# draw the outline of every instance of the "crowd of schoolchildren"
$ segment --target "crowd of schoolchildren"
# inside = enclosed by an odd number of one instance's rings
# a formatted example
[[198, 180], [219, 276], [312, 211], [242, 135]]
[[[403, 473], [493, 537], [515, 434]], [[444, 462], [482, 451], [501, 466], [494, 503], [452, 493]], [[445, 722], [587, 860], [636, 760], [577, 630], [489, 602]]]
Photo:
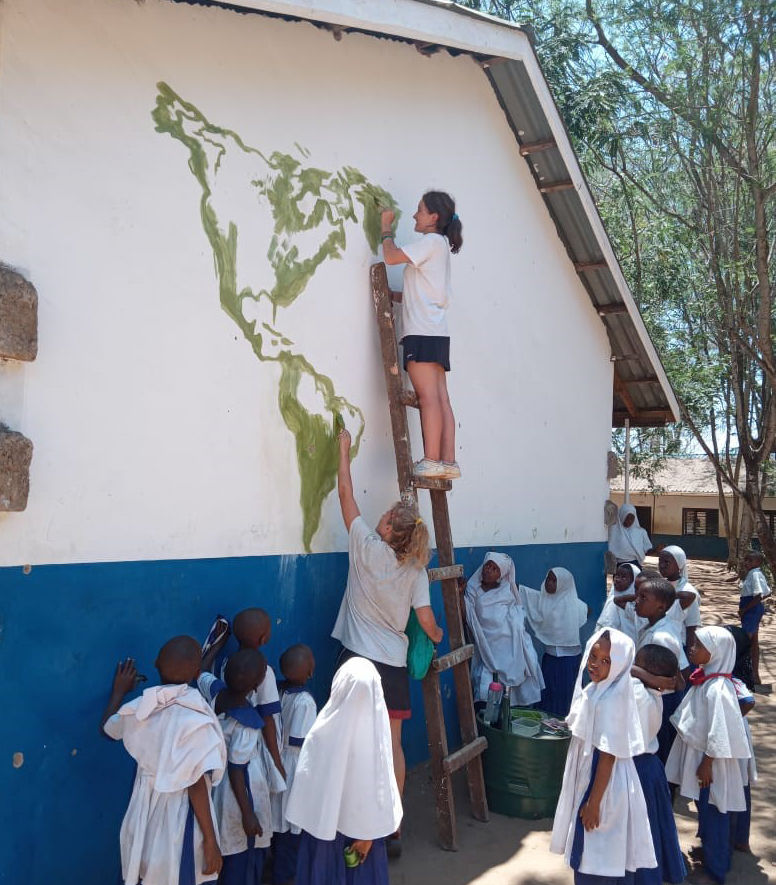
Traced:
[[335, 675], [328, 701], [319, 714], [307, 686], [316, 664], [310, 647], [297, 643], [284, 651], [279, 662], [283, 679], [279, 683], [260, 649], [270, 638], [271, 621], [265, 611], [256, 607], [239, 612], [232, 625], [238, 648], [229, 656], [218, 656], [229, 634], [229, 623], [220, 616], [203, 646], [190, 636], [178, 636], [163, 644], [155, 663], [162, 682], [126, 704], [121, 701], [141, 679], [131, 658], [119, 663], [102, 727], [106, 735], [122, 742], [137, 764], [135, 783], [119, 836], [123, 882], [145, 885], [192, 885], [217, 879], [223, 885], [260, 885], [261, 881], [322, 885], [345, 882], [388, 885], [385, 838], [397, 830], [403, 813], [392, 765], [388, 715], [377, 671], [370, 661], [356, 656], [344, 662]]
[[[280, 656], [281, 683], [259, 649], [270, 639], [271, 619], [258, 607], [237, 613], [231, 627], [238, 648], [224, 656], [229, 624], [219, 617], [202, 648], [194, 638], [180, 635], [163, 644], [156, 661], [161, 684], [122, 704], [140, 678], [132, 658], [119, 663], [102, 727], [137, 761], [137, 775], [119, 836], [124, 885], [193, 885], [217, 879], [223, 885], [258, 885], [269, 878], [276, 885], [388, 885], [386, 838], [397, 835], [402, 813], [403, 760], [400, 723], [410, 713], [404, 628], [411, 607], [433, 643], [443, 635], [430, 608], [426, 573], [428, 534], [416, 509], [397, 502], [371, 532], [360, 516], [349, 473], [349, 435], [340, 433], [339, 497], [349, 538], [350, 575], [335, 633], [346, 649], [321, 712], [306, 687], [316, 665], [310, 647], [293, 644]], [[751, 782], [757, 777], [746, 715], [754, 705], [753, 686], [759, 681], [757, 631], [768, 589], [757, 552], [749, 554], [741, 590], [741, 629], [702, 626], [698, 593], [687, 580], [686, 556], [678, 546], [661, 550], [658, 573], [640, 568], [650, 543], [631, 506], [623, 506], [608, 545], [619, 562], [607, 603], [583, 652], [580, 633], [590, 614], [567, 568], [552, 567], [538, 591], [517, 583], [513, 559], [493, 551], [463, 587], [462, 606], [466, 627], [475, 648], [471, 674], [475, 703], [484, 703], [493, 675], [508, 689], [510, 705], [533, 706], [566, 718], [571, 738], [550, 849], [565, 856], [577, 883], [602, 885], [678, 883], [687, 875], [672, 812], [673, 791], [697, 803], [701, 861], [711, 881], [723, 883], [731, 863], [731, 846], [748, 851]], [[420, 479], [458, 479], [462, 473], [455, 459], [455, 423], [444, 376], [450, 367], [446, 316], [450, 293], [449, 255], [462, 248], [461, 223], [449, 194], [428, 192], [413, 216], [421, 241], [399, 248], [393, 241], [394, 212], [382, 212], [385, 263], [405, 265], [402, 301], [404, 363], [419, 399], [425, 454], [413, 470]]]
[[472, 674], [475, 702], [483, 707], [491, 680], [497, 680], [509, 692], [511, 704], [532, 705], [564, 718], [572, 736], [552, 833], [551, 850], [564, 855], [577, 883], [657, 885], [682, 882], [687, 874], [672, 812], [676, 791], [697, 804], [699, 846], [692, 852], [698, 862], [694, 881], [725, 882], [734, 850], [748, 851], [751, 810], [750, 784], [757, 778], [751, 733], [746, 717], [754, 705], [754, 688], [759, 681], [758, 628], [770, 590], [761, 568], [763, 556], [754, 550], [746, 554], [739, 606], [740, 626], [702, 626], [699, 593], [688, 580], [686, 553], [675, 545], [659, 550], [659, 571], [639, 567], [651, 544], [644, 540], [632, 506], [620, 507], [620, 525], [627, 520], [623, 533], [634, 528], [636, 544], [612, 546], [633, 558], [618, 563], [603, 611], [583, 652], [579, 634], [590, 613], [577, 596], [574, 578], [566, 568], [551, 568], [539, 592], [517, 583], [511, 558], [491, 552], [465, 586], [463, 597], [467, 631], [475, 647]]

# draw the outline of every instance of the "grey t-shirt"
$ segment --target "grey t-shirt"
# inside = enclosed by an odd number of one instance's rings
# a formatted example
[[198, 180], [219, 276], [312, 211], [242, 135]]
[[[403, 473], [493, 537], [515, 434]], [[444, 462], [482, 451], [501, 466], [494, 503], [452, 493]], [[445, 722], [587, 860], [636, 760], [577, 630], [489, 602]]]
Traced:
[[429, 583], [426, 571], [414, 565], [400, 563], [391, 547], [359, 516], [351, 524], [349, 535], [349, 569], [346, 591], [331, 635], [342, 643], [348, 650], [378, 662], [396, 666], [406, 666], [408, 641], [404, 632], [411, 609], [430, 605]]

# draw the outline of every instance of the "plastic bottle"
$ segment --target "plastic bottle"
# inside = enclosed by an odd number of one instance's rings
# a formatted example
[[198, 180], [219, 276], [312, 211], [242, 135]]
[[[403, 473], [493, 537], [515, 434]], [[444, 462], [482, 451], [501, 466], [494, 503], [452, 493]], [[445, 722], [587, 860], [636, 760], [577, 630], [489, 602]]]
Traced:
[[501, 701], [503, 694], [503, 687], [498, 680], [498, 674], [493, 672], [493, 680], [489, 686], [488, 690], [486, 707], [484, 714], [484, 720], [486, 724], [493, 725], [498, 719]]

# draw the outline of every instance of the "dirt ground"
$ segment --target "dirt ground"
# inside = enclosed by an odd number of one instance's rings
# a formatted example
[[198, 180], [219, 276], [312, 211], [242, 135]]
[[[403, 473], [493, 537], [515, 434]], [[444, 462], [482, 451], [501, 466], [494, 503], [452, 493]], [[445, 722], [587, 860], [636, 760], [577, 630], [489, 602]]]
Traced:
[[[390, 885], [520, 885], [569, 885], [574, 878], [561, 857], [548, 852], [552, 820], [526, 821], [492, 813], [488, 824], [473, 820], [470, 815], [463, 776], [457, 774], [456, 795], [459, 847], [457, 852], [442, 851], [436, 843], [433, 790], [427, 767], [423, 766], [410, 773], [407, 783], [402, 857], [390, 863]], [[776, 882], [776, 814], [772, 805], [776, 789], [776, 694], [756, 694], [756, 708], [749, 714], [760, 780], [752, 787], [751, 855], [735, 852], [732, 869], [726, 881], [735, 885], [762, 885]], [[705, 624], [737, 624], [738, 583], [722, 564], [703, 561], [690, 562], [690, 579], [702, 595], [702, 617]], [[761, 626], [761, 677], [765, 683], [776, 683], [776, 606], [772, 599]], [[694, 807], [679, 796], [675, 808], [681, 846], [687, 860], [687, 852], [696, 843]]]

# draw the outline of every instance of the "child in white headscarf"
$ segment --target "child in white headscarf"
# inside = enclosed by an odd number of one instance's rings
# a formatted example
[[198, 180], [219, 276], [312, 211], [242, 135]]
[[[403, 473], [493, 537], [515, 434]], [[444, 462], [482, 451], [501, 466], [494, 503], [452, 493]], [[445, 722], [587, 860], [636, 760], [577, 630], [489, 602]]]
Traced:
[[467, 625], [472, 636], [475, 648], [472, 664], [472, 679], [475, 702], [484, 702], [494, 673], [498, 673], [498, 681], [510, 689], [510, 705], [529, 706], [539, 701], [545, 684], [533, 643], [525, 628], [525, 611], [515, 579], [515, 566], [510, 556], [496, 552], [488, 552], [483, 563], [468, 581], [464, 596]]
[[640, 568], [647, 553], [652, 547], [651, 541], [646, 531], [639, 525], [636, 509], [632, 504], [622, 504], [618, 512], [618, 520], [609, 529], [608, 548], [615, 557], [618, 564], [629, 562]]
[[[364, 658], [356, 657], [347, 660], [335, 673], [330, 697], [304, 740], [286, 808], [287, 821], [302, 830], [295, 885], [343, 885], [347, 882], [362, 885], [389, 885], [385, 839], [396, 831], [402, 818], [402, 807], [393, 769], [389, 719], [379, 675], [373, 663]], [[360, 862], [354, 870], [346, 869], [345, 850]]]
[[731, 829], [730, 812], [746, 812], [746, 805], [741, 760], [748, 760], [751, 754], [732, 676], [736, 653], [735, 641], [731, 633], [723, 627], [701, 627], [697, 631], [689, 652], [690, 661], [698, 667], [690, 677], [691, 686], [672, 718], [677, 734], [666, 764], [666, 774], [669, 781], [678, 784], [681, 794], [697, 803], [704, 869], [716, 881], [722, 884], [730, 867], [731, 859], [730, 833]]
[[587, 620], [588, 606], [578, 598], [574, 578], [570, 571], [561, 567], [553, 567], [548, 573], [539, 591], [520, 585], [520, 595], [526, 610], [528, 622], [534, 634], [544, 647], [541, 668], [545, 684], [540, 703], [543, 710], [565, 717], [569, 712], [576, 678], [581, 662], [580, 629]]
[[596, 626], [597, 629], [614, 628], [630, 636], [635, 641], [638, 635], [632, 619], [624, 616], [623, 610], [616, 604], [616, 600], [624, 597], [631, 599], [635, 593], [635, 580], [641, 573], [640, 569], [632, 563], [623, 563], [617, 567], [614, 574], [612, 587], [609, 593]]
[[675, 544], [663, 548], [659, 554], [659, 569], [661, 576], [671, 583], [677, 594], [677, 598], [666, 616], [678, 622], [682, 629], [683, 642], [686, 648], [690, 646], [696, 630], [701, 625], [700, 608], [700, 595], [694, 586], [689, 582], [688, 575], [687, 558], [683, 549]]
[[643, 792], [632, 758], [646, 751], [630, 672], [635, 659], [635, 645], [628, 636], [612, 629], [594, 633], [585, 648], [584, 663], [591, 681], [583, 690], [581, 669], [578, 676], [568, 722], [572, 735], [552, 831], [551, 852], [565, 855], [566, 861], [575, 872], [575, 885], [591, 885], [605, 879], [608, 885], [625, 882], [626, 874], [657, 866], [651, 838], [645, 838], [650, 828]]

